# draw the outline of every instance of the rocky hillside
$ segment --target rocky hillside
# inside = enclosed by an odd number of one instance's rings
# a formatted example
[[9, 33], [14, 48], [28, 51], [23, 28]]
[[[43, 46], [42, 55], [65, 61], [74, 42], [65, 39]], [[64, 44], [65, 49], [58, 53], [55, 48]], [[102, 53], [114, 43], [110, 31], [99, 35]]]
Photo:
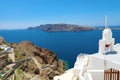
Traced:
[[[63, 73], [64, 73], [65, 69], [65, 63], [59, 60], [55, 53], [47, 49], [38, 47], [39, 46], [36, 46], [32, 43], [28, 41], [24, 41], [20, 43], [7, 43], [7, 45], [12, 46], [10, 47], [14, 48], [15, 55], [16, 61], [30, 57], [31, 57], [31, 60], [30, 60], [25, 63], [23, 63], [21, 68], [15, 70], [14, 73], [16, 76], [16, 80], [53, 80], [53, 77], [57, 75], [59, 75]], [[2, 43], [4, 41], [2, 37], [1, 40]]]
[[59, 31], [81, 31], [94, 30], [94, 28], [93, 27], [83, 26], [70, 24], [44, 24], [46, 25], [42, 25], [34, 27], [29, 27], [28, 30], [41, 30], [50, 32]]

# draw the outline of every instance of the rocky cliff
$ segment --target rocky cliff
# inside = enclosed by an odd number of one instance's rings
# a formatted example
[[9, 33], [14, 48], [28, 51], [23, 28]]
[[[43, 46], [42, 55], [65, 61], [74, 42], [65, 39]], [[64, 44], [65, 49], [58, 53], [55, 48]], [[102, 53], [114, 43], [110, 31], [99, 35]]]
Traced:
[[46, 25], [42, 25], [34, 27], [29, 27], [28, 30], [41, 30], [50, 32], [59, 31], [81, 31], [94, 30], [95, 28], [87, 26], [83, 26], [71, 24], [44, 24]]
[[[24, 69], [23, 67], [23, 71], [27, 74], [32, 75], [30, 76], [35, 76], [36, 78], [36, 75], [40, 75], [38, 76], [37, 77], [38, 80], [42, 79], [40, 80], [52, 80], [55, 75], [59, 75], [63, 73], [65, 69], [65, 67], [63, 66], [65, 66], [63, 62], [59, 60], [55, 53], [49, 50], [43, 48], [37, 47], [39, 46], [34, 46], [33, 43], [26, 41], [24, 41], [18, 44], [16, 44], [14, 43], [10, 44], [12, 48], [13, 47], [15, 49], [16, 59], [17, 60], [27, 57], [31, 56], [32, 58], [32, 60], [31, 60], [25, 64], [24, 68], [25, 67]], [[35, 77], [35, 80], [36, 80], [36, 79]]]
[[[39, 47], [40, 46], [36, 46], [32, 43], [28, 41], [24, 41], [20, 43], [10, 43], [6, 45], [8, 45], [13, 48], [14, 48], [15, 55], [16, 61], [30, 57], [31, 57], [31, 60], [28, 61], [24, 63], [22, 63], [22, 67], [18, 69], [17, 68], [14, 72], [16, 80], [53, 80], [53, 77], [57, 75], [59, 75], [63, 73], [64, 73], [65, 69], [65, 63], [59, 60], [55, 53], [47, 49]], [[3, 38], [1, 38], [2, 40], [0, 41], [4, 41]]]

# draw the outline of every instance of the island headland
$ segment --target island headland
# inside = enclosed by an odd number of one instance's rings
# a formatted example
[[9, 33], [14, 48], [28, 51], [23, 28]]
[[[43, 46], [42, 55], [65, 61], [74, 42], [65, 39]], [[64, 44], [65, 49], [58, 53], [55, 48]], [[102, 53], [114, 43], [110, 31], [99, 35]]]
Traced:
[[77, 25], [71, 24], [44, 24], [46, 25], [41, 25], [34, 27], [29, 27], [26, 29], [31, 30], [40, 30], [50, 32], [63, 31], [83, 31], [94, 30], [95, 28], [94, 27], [86, 26]]

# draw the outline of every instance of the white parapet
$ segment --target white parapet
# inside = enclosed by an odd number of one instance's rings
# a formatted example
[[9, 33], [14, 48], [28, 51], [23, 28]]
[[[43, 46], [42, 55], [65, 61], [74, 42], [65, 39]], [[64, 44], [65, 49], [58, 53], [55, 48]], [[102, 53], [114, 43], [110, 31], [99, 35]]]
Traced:
[[54, 79], [55, 80], [72, 80], [73, 74], [73, 68], [68, 70], [65, 72], [65, 73], [59, 76], [55, 76]]
[[86, 73], [88, 74], [88, 80], [93, 80], [93, 78], [91, 74], [90, 73]]

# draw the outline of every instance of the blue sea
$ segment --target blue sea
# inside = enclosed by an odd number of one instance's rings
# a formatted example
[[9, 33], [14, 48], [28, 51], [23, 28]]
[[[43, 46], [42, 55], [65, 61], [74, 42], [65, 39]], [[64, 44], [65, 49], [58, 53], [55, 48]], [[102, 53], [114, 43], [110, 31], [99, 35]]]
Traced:
[[[67, 61], [69, 65], [69, 67], [73, 67], [74, 65], [74, 63], [78, 54], [82, 53], [89, 54], [97, 53], [98, 51], [98, 42], [100, 38], [101, 40], [102, 36], [102, 30], [85, 31], [79, 32], [46, 32], [38, 30], [0, 30], [0, 36], [5, 37], [3, 38], [7, 41], [5, 42], [13, 42], [17, 43], [21, 42], [25, 40], [33, 42], [34, 44], [43, 48], [46, 48], [56, 53], [59, 58]], [[118, 30], [113, 30], [113, 36], [116, 40], [115, 43], [120, 43], [120, 31]]]

